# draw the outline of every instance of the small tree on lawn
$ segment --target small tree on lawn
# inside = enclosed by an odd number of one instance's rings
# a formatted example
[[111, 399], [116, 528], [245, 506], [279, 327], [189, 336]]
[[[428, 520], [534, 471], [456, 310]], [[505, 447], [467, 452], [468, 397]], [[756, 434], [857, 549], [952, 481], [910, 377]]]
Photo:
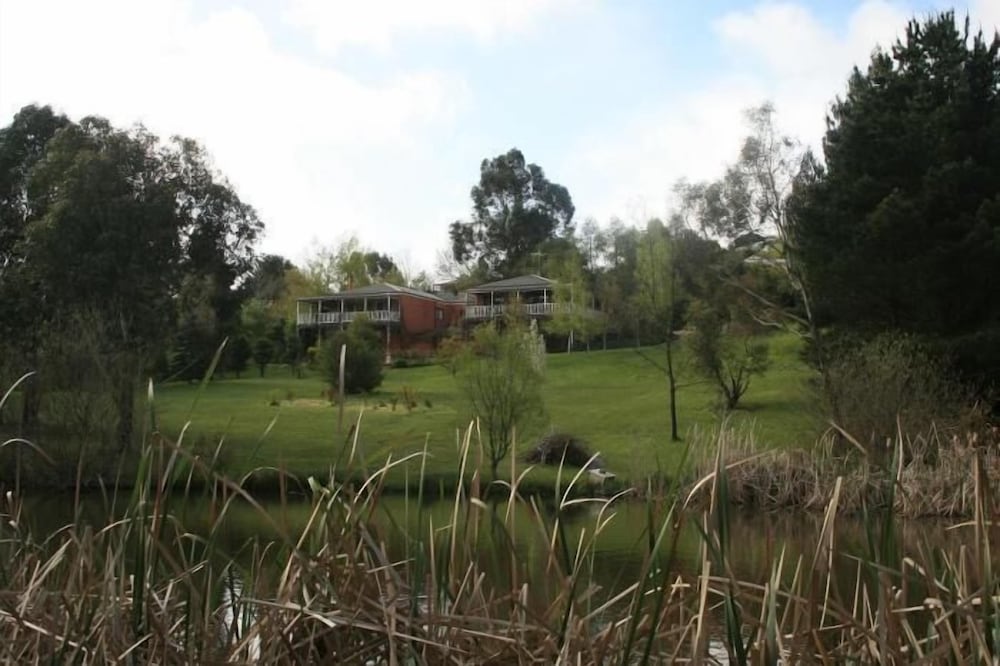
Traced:
[[242, 335], [237, 335], [228, 348], [228, 369], [234, 372], [237, 378], [240, 378], [240, 374], [245, 371], [252, 354], [251, 346], [246, 337]]
[[289, 366], [294, 376], [300, 380], [302, 377], [302, 367], [305, 360], [306, 353], [300, 336], [299, 335], [295, 322], [289, 322], [287, 327], [285, 351], [285, 361]]
[[474, 332], [472, 342], [460, 361], [457, 374], [458, 384], [486, 435], [492, 479], [498, 478], [498, 466], [511, 450], [515, 431], [542, 417], [544, 410], [542, 387], [544, 379], [544, 345], [535, 326], [528, 327], [510, 318], [501, 328], [494, 324], [483, 325]]
[[344, 389], [347, 393], [371, 392], [382, 383], [384, 351], [382, 342], [377, 331], [365, 318], [357, 318], [346, 329], [338, 331], [326, 339], [321, 348], [319, 361], [321, 374], [332, 390], [337, 390], [339, 382], [340, 352], [342, 345], [347, 345], [345, 360]]
[[266, 338], [260, 338], [255, 342], [253, 350], [253, 359], [259, 370], [260, 377], [264, 377], [267, 365], [272, 360], [274, 353], [274, 347], [272, 342]]
[[692, 315], [693, 331], [689, 338], [689, 344], [694, 364], [698, 371], [714, 384], [726, 411], [735, 409], [749, 388], [752, 376], [763, 374], [770, 365], [768, 344], [756, 338], [748, 332], [740, 331], [736, 325], [730, 331], [726, 330], [728, 322], [725, 314], [717, 308], [697, 304]]

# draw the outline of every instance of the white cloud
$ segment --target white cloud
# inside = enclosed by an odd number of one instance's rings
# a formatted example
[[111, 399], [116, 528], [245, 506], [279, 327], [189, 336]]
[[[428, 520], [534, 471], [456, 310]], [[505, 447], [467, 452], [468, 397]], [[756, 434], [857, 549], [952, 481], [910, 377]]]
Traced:
[[394, 39], [408, 34], [435, 31], [469, 34], [482, 41], [490, 41], [503, 33], [524, 31], [546, 16], [574, 5], [581, 4], [580, 0], [293, 0], [286, 16], [288, 21], [310, 32], [318, 49], [331, 53], [346, 45], [360, 45], [384, 51], [389, 49]]
[[466, 102], [465, 84], [439, 72], [407, 71], [383, 81], [362, 82], [333, 67], [320, 65], [278, 50], [261, 20], [243, 9], [229, 9], [198, 16], [192, 2], [165, 0], [107, 0], [85, 2], [48, 0], [0, 0], [0, 124], [6, 124], [19, 107], [29, 103], [48, 103], [74, 117], [90, 114], [104, 115], [120, 126], [140, 121], [162, 136], [180, 134], [201, 140], [214, 157], [216, 165], [259, 210], [269, 229], [265, 249], [296, 256], [311, 236], [331, 240], [350, 230], [390, 251], [427, 242], [417, 227], [401, 228], [396, 235], [386, 234], [384, 185], [370, 165], [381, 161], [388, 176], [395, 175], [394, 165], [408, 165], [426, 147], [426, 133], [449, 125]]
[[672, 203], [671, 187], [679, 178], [695, 181], [718, 177], [726, 164], [734, 160], [745, 132], [743, 110], [769, 100], [775, 104], [780, 129], [817, 149], [825, 129], [824, 117], [834, 97], [843, 90], [852, 65], [866, 63], [876, 44], [889, 44], [903, 30], [910, 12], [880, 0], [867, 0], [852, 12], [845, 29], [839, 32], [822, 24], [807, 8], [792, 2], [763, 2], [746, 11], [733, 11], [719, 18], [713, 26], [721, 51], [728, 56], [726, 74], [708, 80], [698, 89], [679, 94], [634, 117], [622, 129], [599, 137], [587, 137], [569, 163], [576, 186], [578, 210], [605, 220], [615, 214], [635, 223], [650, 215], [666, 215]]
[[985, 32], [991, 35], [1000, 29], [1000, 0], [972, 0], [970, 11], [973, 21], [974, 27], [982, 27]]

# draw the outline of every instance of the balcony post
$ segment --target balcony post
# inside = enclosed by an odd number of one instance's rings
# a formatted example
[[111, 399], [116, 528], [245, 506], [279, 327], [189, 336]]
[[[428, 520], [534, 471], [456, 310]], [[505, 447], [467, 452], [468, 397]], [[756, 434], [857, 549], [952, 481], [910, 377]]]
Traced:
[[386, 341], [385, 360], [385, 364], [388, 365], [392, 363], [391, 354], [391, 329], [390, 324], [388, 321], [386, 324]]

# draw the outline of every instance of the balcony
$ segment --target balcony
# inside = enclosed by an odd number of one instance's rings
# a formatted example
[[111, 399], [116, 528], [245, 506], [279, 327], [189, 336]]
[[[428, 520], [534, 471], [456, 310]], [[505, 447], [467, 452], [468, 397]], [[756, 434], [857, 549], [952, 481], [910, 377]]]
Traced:
[[518, 306], [496, 305], [470, 305], [465, 307], [465, 320], [481, 320], [490, 319], [501, 316], [511, 307], [518, 307], [519, 312], [530, 317], [538, 317], [551, 316], [567, 309], [568, 303], [538, 303], [522, 304]]
[[373, 310], [369, 311], [344, 312], [299, 313], [297, 319], [298, 326], [332, 325], [347, 324], [362, 316], [374, 323], [396, 323], [400, 321], [400, 312], [396, 310]]

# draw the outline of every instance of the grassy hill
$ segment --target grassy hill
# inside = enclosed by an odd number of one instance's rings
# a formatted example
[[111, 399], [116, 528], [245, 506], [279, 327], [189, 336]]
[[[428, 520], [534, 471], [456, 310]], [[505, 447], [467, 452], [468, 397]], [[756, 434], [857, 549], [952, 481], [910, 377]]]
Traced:
[[[389, 369], [383, 386], [372, 396], [350, 397], [345, 409], [345, 433], [337, 433], [337, 410], [323, 396], [325, 386], [319, 376], [292, 377], [287, 368], [272, 367], [264, 378], [216, 379], [199, 395], [197, 386], [177, 383], [157, 387], [156, 404], [162, 430], [175, 437], [190, 420], [184, 441], [207, 453], [223, 440], [221, 460], [227, 472], [240, 475], [258, 467], [278, 467], [298, 475], [327, 476], [330, 467], [343, 455], [347, 428], [362, 414], [358, 448], [370, 468], [423, 449], [426, 442], [430, 456], [426, 462], [426, 477], [453, 483], [459, 473], [458, 430], [467, 427], [471, 418], [452, 376], [441, 366]], [[624, 479], [639, 479], [659, 469], [675, 471], [684, 445], [670, 441], [666, 386], [663, 374], [633, 349], [549, 355], [545, 391], [547, 422], [518, 435], [517, 454], [519, 460], [540, 436], [554, 430], [571, 433], [587, 441], [591, 452], [600, 452], [609, 468]], [[771, 337], [772, 367], [765, 376], [755, 378], [741, 408], [730, 415], [731, 425], [753, 428], [760, 443], [769, 446], [801, 446], [813, 443], [822, 427], [808, 380], [812, 374], [799, 357], [800, 342], [790, 335]], [[708, 430], [720, 424], [713, 388], [690, 372], [681, 353], [681, 381], [691, 384], [677, 393], [681, 432], [690, 437], [693, 429]], [[399, 487], [418, 476], [418, 462], [390, 474], [391, 485]], [[401, 397], [405, 389], [415, 395], [417, 407], [408, 411]], [[663, 350], [646, 347], [643, 353], [659, 360]], [[552, 474], [544, 471], [536, 475], [538, 482]]]

